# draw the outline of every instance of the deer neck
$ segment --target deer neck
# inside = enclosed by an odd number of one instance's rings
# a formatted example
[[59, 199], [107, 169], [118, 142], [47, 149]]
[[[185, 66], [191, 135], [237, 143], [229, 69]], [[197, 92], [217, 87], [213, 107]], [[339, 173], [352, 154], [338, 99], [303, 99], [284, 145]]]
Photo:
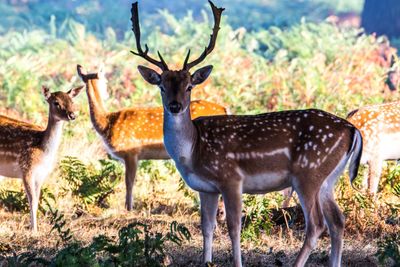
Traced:
[[177, 165], [181, 164], [186, 165], [190, 164], [189, 161], [192, 155], [194, 146], [195, 146], [198, 134], [196, 128], [191, 119], [190, 108], [188, 107], [185, 112], [177, 115], [171, 115], [164, 107], [164, 121], [163, 125], [164, 137], [164, 142], [166, 149], [168, 153], [171, 157], [177, 164]]
[[53, 154], [58, 148], [60, 144], [62, 135], [63, 121], [55, 118], [52, 114], [50, 114], [48, 119], [48, 123], [46, 129], [45, 129], [42, 141], [42, 147], [43, 151], [47, 154]]
[[96, 84], [100, 81], [94, 80], [88, 80], [87, 85], [87, 90], [86, 90], [88, 98], [89, 105], [90, 115], [91, 120], [94, 127], [98, 132], [102, 132], [106, 129], [107, 125], [106, 111], [103, 100], [98, 89], [98, 84]]

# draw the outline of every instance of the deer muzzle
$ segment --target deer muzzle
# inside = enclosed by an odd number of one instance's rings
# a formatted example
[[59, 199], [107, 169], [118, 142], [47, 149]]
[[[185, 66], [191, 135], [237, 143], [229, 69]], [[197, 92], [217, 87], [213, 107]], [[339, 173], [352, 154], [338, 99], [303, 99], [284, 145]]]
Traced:
[[75, 120], [76, 118], [76, 114], [75, 116], [74, 112], [69, 112], [67, 115], [68, 119], [71, 120]]
[[173, 102], [169, 103], [168, 108], [169, 109], [171, 113], [175, 113], [175, 114], [180, 112], [182, 109], [182, 104], [176, 101], [171, 101]]

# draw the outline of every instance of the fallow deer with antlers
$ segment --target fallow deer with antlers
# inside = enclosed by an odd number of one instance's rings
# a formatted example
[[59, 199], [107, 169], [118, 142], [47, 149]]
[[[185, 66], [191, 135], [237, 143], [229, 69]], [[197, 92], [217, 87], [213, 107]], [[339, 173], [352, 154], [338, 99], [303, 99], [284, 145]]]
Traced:
[[[114, 157], [122, 161], [125, 165], [126, 202], [125, 203], [127, 210], [131, 210], [133, 206], [133, 188], [138, 164], [138, 160], [161, 159], [170, 159], [163, 144], [163, 131], [162, 127], [163, 117], [163, 107], [136, 107], [124, 109], [114, 112], [108, 112], [105, 107], [103, 101], [107, 96], [107, 81], [102, 67], [97, 73], [86, 74], [83, 70], [82, 66], [78, 65], [77, 70], [78, 74], [85, 83], [88, 98], [91, 121], [95, 129], [100, 136], [108, 152]], [[208, 116], [226, 114], [227, 110], [220, 105], [205, 101], [200, 100], [192, 102], [190, 106], [192, 117]]]
[[75, 119], [74, 106], [71, 98], [77, 97], [83, 86], [71, 90], [66, 93], [62, 92], [55, 92], [51, 93], [47, 87], [42, 87], [43, 94], [49, 105], [48, 125], [45, 129], [39, 126], [0, 115], [0, 175], [13, 178], [22, 178], [24, 186], [30, 206], [31, 228], [33, 231], [37, 231], [37, 213], [41, 187], [44, 180], [51, 172], [55, 163], [56, 155], [62, 136], [63, 121], [70, 121]]
[[340, 266], [341, 262], [344, 226], [344, 217], [334, 199], [334, 185], [338, 177], [344, 170], [347, 162], [350, 161], [350, 176], [351, 182], [356, 177], [362, 150], [362, 138], [358, 130], [345, 120], [323, 111], [314, 109], [276, 112], [245, 116], [225, 115], [213, 117], [203, 117], [192, 121], [189, 106], [192, 88], [205, 81], [212, 70], [212, 66], [205, 66], [190, 74], [189, 70], [203, 61], [213, 49], [216, 41], [223, 8], [217, 8], [210, 2], [214, 17], [214, 27], [209, 44], [201, 55], [196, 60], [189, 62], [189, 52], [184, 62], [182, 70], [170, 71], [159, 53], [160, 61], [151, 58], [148, 54], [148, 47], [143, 51], [140, 44], [140, 34], [137, 1], [131, 8], [133, 31], [136, 37], [137, 55], [158, 66], [162, 63], [162, 74], [143, 66], [137, 68], [146, 81], [160, 88], [164, 112], [164, 142], [167, 152], [175, 162], [177, 168], [189, 187], [200, 192], [201, 208], [201, 221], [203, 237], [203, 259], [205, 263], [212, 260], [212, 242], [219, 194], [222, 194], [225, 205], [228, 229], [232, 244], [234, 260], [234, 266], [241, 266], [240, 236], [243, 193], [260, 194], [283, 189], [292, 186], [299, 196], [306, 222], [306, 236], [304, 244], [295, 262], [294, 266], [304, 266], [321, 233], [328, 227], [331, 238], [331, 249], [330, 266]]
[[364, 142], [361, 163], [368, 165], [368, 175], [364, 175], [363, 186], [364, 188], [368, 187], [369, 192], [372, 194], [376, 194], [378, 190], [379, 181], [381, 174], [383, 161], [388, 160], [396, 160], [400, 158], [400, 101], [393, 102], [384, 104], [368, 106], [354, 110], [348, 114], [347, 119], [360, 130]]

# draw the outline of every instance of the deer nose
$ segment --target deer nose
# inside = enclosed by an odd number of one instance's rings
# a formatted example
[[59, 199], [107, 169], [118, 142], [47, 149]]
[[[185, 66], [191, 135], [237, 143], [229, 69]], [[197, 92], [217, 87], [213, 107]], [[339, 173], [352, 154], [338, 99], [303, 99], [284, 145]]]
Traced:
[[69, 112], [68, 115], [67, 114], [69, 120], [75, 120], [76, 116], [73, 112]]
[[174, 101], [170, 103], [169, 103], [168, 107], [171, 113], [177, 113], [182, 110], [182, 104], [178, 103], [180, 102]]

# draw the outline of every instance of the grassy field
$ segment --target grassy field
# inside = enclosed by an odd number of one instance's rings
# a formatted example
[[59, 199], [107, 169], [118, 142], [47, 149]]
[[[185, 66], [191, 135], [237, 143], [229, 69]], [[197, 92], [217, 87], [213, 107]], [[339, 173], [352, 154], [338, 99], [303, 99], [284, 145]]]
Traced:
[[[122, 262], [135, 251], [137, 266], [143, 266], [147, 245], [145, 236], [157, 238], [156, 231], [164, 238], [156, 242], [165, 254], [154, 257], [159, 265], [196, 266], [200, 264], [202, 243], [199, 221], [199, 205], [197, 195], [183, 184], [171, 161], [142, 161], [135, 186], [135, 208], [133, 212], [124, 211], [124, 197], [123, 168], [121, 164], [107, 159], [107, 155], [89, 120], [86, 95], [82, 94], [77, 101], [80, 117], [66, 126], [58, 155], [59, 163], [44, 185], [42, 211], [39, 216], [39, 234], [29, 233], [29, 213], [20, 180], [6, 178], [0, 181], [0, 266], [19, 266], [34, 265], [49, 260], [56, 266], [62, 260], [68, 260], [70, 266], [110, 266], [110, 259]], [[195, 99], [206, 99], [229, 107], [233, 114], [250, 114], [285, 109], [320, 108], [343, 117], [350, 111], [361, 106], [400, 99], [397, 92], [390, 92], [386, 87], [387, 59], [382, 57], [382, 48], [388, 43], [385, 39], [363, 34], [360, 30], [351, 29], [343, 30], [326, 23], [317, 24], [304, 21], [284, 30], [274, 27], [252, 31], [234, 29], [227, 24], [222, 27], [216, 49], [206, 62], [215, 67], [208, 81], [193, 91]], [[102, 40], [92, 34], [85, 26], [68, 19], [62, 29], [55, 28], [54, 32], [38, 29], [30, 31], [10, 31], [0, 35], [0, 91], [0, 113], [45, 125], [48, 107], [40, 93], [40, 86], [46, 84], [53, 90], [66, 90], [81, 83], [76, 74], [76, 64], [82, 64], [87, 70], [95, 70], [100, 63], [105, 63], [110, 95], [107, 105], [109, 111], [132, 106], [160, 106], [159, 89], [146, 85], [139, 75], [136, 66], [145, 63], [128, 52], [135, 44], [129, 31], [121, 41], [111, 28]], [[376, 199], [352, 189], [345, 173], [336, 187], [336, 198], [346, 216], [345, 244], [343, 266], [395, 266], [399, 256], [400, 166], [389, 162], [385, 167]], [[304, 224], [296, 197], [288, 210], [279, 209], [283, 199], [278, 192], [262, 196], [245, 198], [243, 239], [244, 261], [248, 266], [291, 266], [304, 238]], [[178, 19], [165, 12], [163, 17], [175, 32], [167, 33], [156, 30], [146, 36], [151, 51], [159, 50], [172, 68], [180, 68], [188, 47], [195, 54], [200, 53], [208, 39], [210, 26], [208, 22], [194, 23], [190, 16]], [[215, 237], [215, 265], [230, 266], [230, 244], [224, 222], [220, 222]], [[326, 266], [329, 254], [329, 238], [326, 233], [309, 259], [309, 266]], [[150, 232], [136, 235], [119, 231], [134, 222], [147, 224]], [[170, 232], [170, 225], [174, 220], [183, 225], [191, 232], [190, 242], [178, 230], [177, 239]], [[118, 250], [117, 242], [122, 242], [127, 235], [135, 241], [128, 252]], [[92, 239], [104, 234], [109, 240], [100, 244]], [[105, 243], [114, 244], [115, 254], [106, 249]], [[63, 33], [61, 37], [53, 33], [59, 30]], [[181, 28], [175, 25], [185, 25], [185, 29]]]

